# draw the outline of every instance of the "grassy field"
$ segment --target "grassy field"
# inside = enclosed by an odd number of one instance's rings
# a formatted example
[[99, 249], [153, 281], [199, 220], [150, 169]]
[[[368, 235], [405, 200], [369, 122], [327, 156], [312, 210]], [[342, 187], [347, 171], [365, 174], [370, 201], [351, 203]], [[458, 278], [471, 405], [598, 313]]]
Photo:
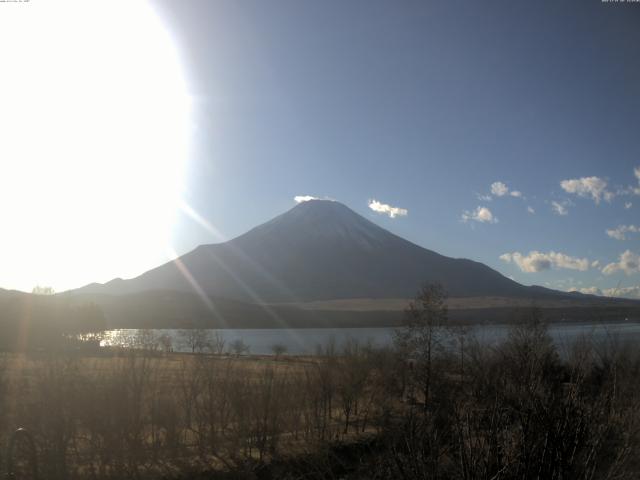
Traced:
[[[297, 307], [305, 310], [332, 311], [404, 311], [412, 300], [403, 298], [383, 298], [379, 299], [365, 298], [316, 301], [300, 303], [277, 304], [273, 306], [286, 306]], [[450, 310], [482, 309], [489, 308], [508, 308], [515, 309], [530, 308], [535, 299], [529, 298], [505, 297], [486, 297], [449, 297], [446, 302]], [[565, 296], [560, 296], [556, 299], [547, 299], [543, 302], [538, 302], [538, 306], [549, 309], [564, 308], [598, 307], [602, 308], [611, 307], [631, 307], [640, 308], [639, 303], [633, 300], [617, 299], [610, 299], [599, 297], [590, 297], [583, 295], [579, 295], [574, 298], [569, 298]]]
[[[575, 343], [561, 359], [543, 325], [535, 318], [512, 327], [509, 336], [499, 345], [484, 347], [458, 330], [455, 348], [443, 345], [433, 322], [406, 322], [393, 348], [382, 349], [350, 343], [339, 351], [328, 348], [311, 357], [266, 357], [168, 353], [137, 349], [13, 353], [0, 355], [0, 468], [6, 469], [8, 436], [18, 427], [24, 427], [32, 434], [37, 450], [37, 462], [44, 479], [174, 478], [395, 479], [520, 479], [537, 478], [562, 479], [637, 478], [640, 473], [640, 384], [640, 358], [637, 353], [606, 342], [595, 344], [587, 338]], [[31, 463], [25, 445], [14, 454], [20, 472], [27, 473]]]
[[[174, 476], [188, 471], [243, 469], [247, 463], [260, 462], [280, 453], [305, 454], [319, 442], [352, 440], [371, 431], [372, 403], [364, 404], [364, 389], [372, 386], [361, 381], [356, 392], [341, 360], [334, 358], [282, 357], [242, 357], [181, 354], [160, 354], [129, 350], [117, 350], [100, 355], [74, 354], [4, 354], [0, 361], [2, 372], [2, 438], [6, 444], [8, 433], [19, 427], [25, 427], [36, 437], [41, 467], [51, 472], [49, 478], [67, 478], [76, 475], [103, 478]], [[337, 388], [343, 389], [346, 405], [338, 401]], [[342, 370], [340, 386], [336, 373]]]

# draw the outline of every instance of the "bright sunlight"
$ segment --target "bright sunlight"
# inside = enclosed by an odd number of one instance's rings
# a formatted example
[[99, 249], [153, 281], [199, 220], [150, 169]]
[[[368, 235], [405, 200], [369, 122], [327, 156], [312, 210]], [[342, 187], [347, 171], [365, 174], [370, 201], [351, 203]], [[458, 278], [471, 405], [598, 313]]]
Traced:
[[185, 170], [188, 144], [189, 100], [175, 47], [154, 10], [143, 2], [82, 2], [38, 2], [6, 4], [0, 17], [0, 56], [3, 65], [0, 80], [0, 156], [1, 168], [0, 211], [4, 228], [0, 240], [0, 286], [29, 290], [36, 284], [51, 285], [59, 291], [121, 276], [134, 276], [166, 260], [171, 226], [176, 214]]

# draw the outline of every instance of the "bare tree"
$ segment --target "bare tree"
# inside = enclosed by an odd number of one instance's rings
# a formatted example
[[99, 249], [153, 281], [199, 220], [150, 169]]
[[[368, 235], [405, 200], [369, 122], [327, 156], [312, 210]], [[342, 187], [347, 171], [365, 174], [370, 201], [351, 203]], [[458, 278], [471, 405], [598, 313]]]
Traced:
[[433, 362], [436, 351], [442, 346], [443, 328], [448, 322], [448, 311], [446, 303], [446, 294], [442, 285], [436, 283], [423, 286], [421, 290], [405, 312], [404, 323], [402, 327], [396, 330], [394, 341], [397, 347], [405, 358], [407, 367], [413, 371], [413, 376], [422, 394], [425, 410], [429, 402], [433, 377]]
[[164, 352], [165, 353], [169, 353], [173, 351], [172, 343], [172, 339], [170, 335], [166, 334], [162, 334], [159, 338], [158, 340]]
[[218, 331], [214, 331], [212, 335], [210, 335], [210, 341], [208, 346], [211, 353], [218, 355], [223, 355], [225, 351], [226, 343], [224, 336]]
[[135, 348], [139, 348], [146, 351], [155, 352], [158, 348], [159, 344], [159, 340], [157, 335], [151, 330], [147, 329], [138, 329], [133, 339], [133, 345]]
[[210, 345], [209, 338], [209, 332], [205, 329], [185, 329], [181, 330], [180, 334], [183, 340], [190, 349], [192, 353], [201, 353], [207, 349]]
[[287, 346], [283, 344], [275, 344], [271, 346], [271, 351], [275, 356], [277, 360], [279, 358], [287, 352]]
[[237, 356], [239, 356], [249, 352], [250, 351], [250, 347], [240, 338], [237, 339], [231, 342], [230, 347], [232, 352]]

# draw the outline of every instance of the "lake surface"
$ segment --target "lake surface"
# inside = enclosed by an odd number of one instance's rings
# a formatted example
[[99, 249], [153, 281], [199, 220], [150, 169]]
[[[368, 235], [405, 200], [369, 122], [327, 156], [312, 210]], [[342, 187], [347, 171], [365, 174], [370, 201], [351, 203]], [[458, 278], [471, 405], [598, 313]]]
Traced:
[[[391, 345], [393, 338], [393, 328], [311, 328], [307, 329], [222, 329], [206, 331], [209, 337], [222, 339], [227, 351], [233, 342], [240, 340], [248, 347], [251, 354], [266, 355], [272, 354], [273, 345], [284, 345], [288, 354], [303, 355], [316, 353], [319, 346], [324, 347], [333, 344], [339, 351], [346, 343], [355, 341], [361, 344], [371, 343], [377, 346]], [[555, 324], [549, 325], [549, 333], [560, 350], [565, 349], [581, 338], [586, 337], [598, 342], [605, 340], [620, 343], [634, 343], [640, 346], [640, 323], [628, 322], [602, 324], [587, 323]], [[190, 352], [191, 348], [185, 331], [168, 329], [160, 330], [130, 330], [113, 330], [105, 332], [103, 345], [133, 346], [153, 343], [164, 337], [165, 341], [169, 341], [173, 350], [180, 352]], [[511, 327], [507, 325], [483, 325], [470, 327], [469, 336], [485, 346], [495, 344], [506, 338]]]

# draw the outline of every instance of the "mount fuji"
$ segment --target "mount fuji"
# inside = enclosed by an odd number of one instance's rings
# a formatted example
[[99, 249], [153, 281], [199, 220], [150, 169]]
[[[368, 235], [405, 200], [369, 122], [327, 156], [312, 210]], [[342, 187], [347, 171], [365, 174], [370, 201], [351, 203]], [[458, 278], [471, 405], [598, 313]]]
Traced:
[[[331, 316], [342, 324], [349, 323], [357, 313], [361, 317], [358, 324], [396, 322], [409, 298], [413, 298], [423, 283], [440, 282], [450, 296], [450, 308], [467, 311], [466, 320], [507, 321], [514, 307], [536, 305], [557, 310], [559, 320], [567, 317], [568, 308], [578, 308], [580, 316], [593, 305], [637, 308], [639, 303], [557, 291], [537, 286], [523, 286], [481, 263], [467, 259], [450, 258], [412, 243], [380, 227], [337, 201], [312, 200], [299, 204], [283, 214], [227, 242], [200, 246], [175, 260], [128, 280], [116, 279], [104, 284], [94, 283], [65, 294], [98, 303], [113, 322], [121, 326], [140, 325], [140, 315], [145, 316], [144, 325], [173, 327], [180, 322], [234, 326], [273, 326], [270, 318], [288, 318], [297, 325], [319, 325]], [[381, 311], [393, 312], [392, 318], [387, 314], [380, 316]]]
[[127, 294], [155, 290], [169, 290], [191, 292], [196, 288], [207, 294], [256, 303], [305, 302], [323, 300], [357, 298], [412, 298], [424, 282], [440, 282], [452, 297], [496, 296], [519, 297], [531, 295], [531, 289], [518, 284], [483, 264], [471, 260], [450, 258], [421, 247], [397, 236], [359, 215], [338, 201], [312, 200], [297, 205], [287, 212], [228, 242], [201, 246], [177, 259], [129, 280], [116, 279], [103, 285], [91, 284], [78, 291], [88, 293]]

